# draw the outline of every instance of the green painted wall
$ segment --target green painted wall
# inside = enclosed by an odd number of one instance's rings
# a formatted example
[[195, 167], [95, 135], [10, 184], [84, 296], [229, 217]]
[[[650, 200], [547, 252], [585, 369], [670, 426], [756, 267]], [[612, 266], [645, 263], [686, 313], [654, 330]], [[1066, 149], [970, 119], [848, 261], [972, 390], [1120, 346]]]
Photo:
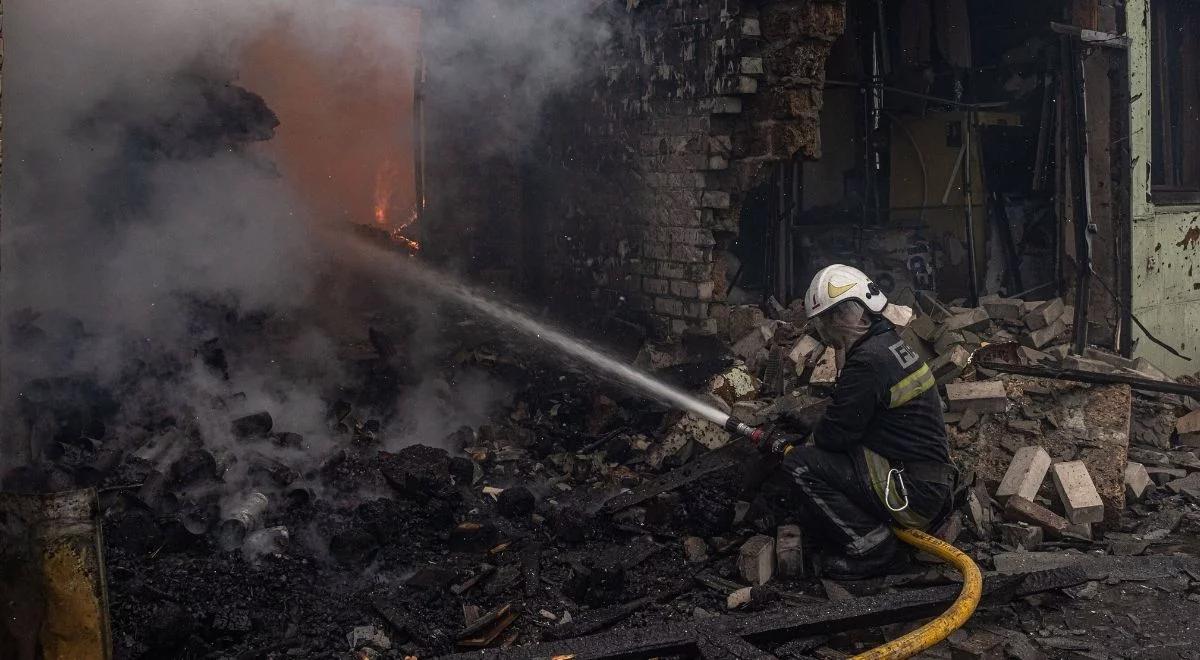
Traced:
[[1135, 326], [1133, 332], [1135, 357], [1142, 356], [1172, 375], [1188, 374], [1200, 371], [1200, 206], [1156, 206], [1150, 198], [1151, 122], [1151, 88], [1149, 3], [1171, 0], [1126, 0], [1127, 33], [1131, 41], [1129, 50], [1131, 159], [1131, 219], [1132, 310], [1153, 334], [1194, 359], [1190, 362], [1180, 360], [1145, 338]]

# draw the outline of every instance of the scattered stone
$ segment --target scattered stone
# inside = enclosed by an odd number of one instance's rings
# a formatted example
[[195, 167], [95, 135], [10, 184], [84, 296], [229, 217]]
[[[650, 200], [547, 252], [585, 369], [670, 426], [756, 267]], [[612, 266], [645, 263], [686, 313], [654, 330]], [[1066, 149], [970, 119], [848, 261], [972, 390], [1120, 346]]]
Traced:
[[763, 585], [773, 577], [775, 562], [775, 541], [771, 537], [761, 534], [752, 537], [741, 547], [737, 562], [738, 571], [743, 580], [754, 586]]
[[1197, 502], [1200, 502], [1200, 472], [1194, 472], [1183, 478], [1174, 480], [1166, 483], [1166, 488], [1176, 494], [1182, 494]]
[[1044, 533], [1041, 527], [1017, 523], [1006, 523], [1000, 525], [1001, 537], [1003, 543], [1009, 547], [1023, 549], [1029, 551], [1035, 550], [1043, 541]]
[[748, 371], [746, 367], [738, 365], [731, 368], [720, 374], [714, 376], [709, 385], [709, 391], [728, 405], [732, 405], [755, 398], [758, 394], [760, 386], [759, 380]]
[[825, 348], [813, 369], [809, 379], [810, 385], [816, 386], [831, 387], [836, 383], [837, 375], [836, 351], [832, 348]]
[[956, 344], [948, 351], [933, 359], [929, 364], [938, 384], [948, 383], [961, 374], [968, 364], [971, 352], [960, 344]]
[[1188, 471], [1184, 469], [1171, 468], [1155, 466], [1151, 467], [1147, 466], [1146, 469], [1148, 475], [1155, 484], [1159, 486], [1164, 486], [1169, 482], [1176, 480], [1182, 479], [1188, 475]]
[[1052, 468], [1052, 478], [1069, 521], [1074, 524], [1100, 522], [1104, 520], [1104, 506], [1085, 464], [1081, 461], [1056, 463]]
[[1025, 315], [1025, 323], [1029, 330], [1036, 331], [1046, 328], [1052, 325], [1062, 317], [1065, 310], [1062, 300], [1056, 298], [1042, 303]]
[[979, 412], [974, 409], [967, 409], [962, 415], [958, 423], [958, 428], [963, 431], [973, 428], [981, 419]]
[[[1050, 343], [1065, 331], [1068, 327], [1060, 320], [1056, 320], [1048, 326], [1025, 335], [1033, 348], [1040, 349]], [[1053, 355], [1052, 351], [1048, 352]]]
[[755, 305], [732, 306], [729, 310], [729, 322], [730, 340], [738, 340], [765, 323], [767, 319], [763, 311]]
[[778, 572], [783, 578], [803, 577], [804, 571], [801, 528], [797, 525], [782, 525], [777, 528], [776, 547], [776, 563]]
[[685, 559], [690, 563], [701, 563], [707, 561], [708, 557], [708, 548], [706, 542], [698, 537], [690, 536], [683, 539], [683, 547]]
[[1004, 660], [1005, 655], [1003, 647], [1005, 640], [1000, 636], [987, 631], [976, 631], [970, 633], [962, 639], [951, 639], [950, 644], [950, 660]]
[[1191, 434], [1200, 433], [1200, 409], [1189, 413], [1178, 419], [1176, 423], [1176, 431], [1181, 437], [1187, 434]]
[[347, 641], [351, 650], [355, 651], [363, 647], [368, 646], [380, 650], [388, 650], [391, 646], [391, 641], [385, 632], [374, 626], [360, 626], [352, 629], [347, 635]]
[[946, 320], [943, 326], [947, 332], [978, 331], [986, 328], [990, 322], [990, 318], [986, 309], [982, 308], [973, 308], [966, 311], [955, 314]]
[[768, 603], [778, 598], [779, 594], [768, 586], [761, 586], [746, 587], [736, 590], [727, 596], [726, 607], [731, 610], [740, 609], [752, 609]]
[[269, 412], [264, 411], [234, 419], [231, 423], [231, 432], [236, 438], [244, 440], [249, 439], [259, 439], [268, 437], [273, 426], [273, 419]]
[[1007, 396], [1002, 381], [981, 381], [977, 382], [961, 382], [951, 383], [946, 386], [947, 395], [950, 411], [964, 411], [972, 408], [978, 412], [992, 412], [1003, 413], [1007, 405]]
[[1127, 465], [1124, 475], [1124, 481], [1127, 499], [1131, 501], [1140, 501], [1146, 490], [1152, 483], [1149, 475], [1145, 466], [1140, 463], [1130, 461]]
[[914, 317], [914, 312], [912, 308], [908, 306], [892, 303], [888, 303], [881, 314], [897, 328], [903, 328], [909, 325], [912, 321]]
[[517, 518], [529, 515], [534, 509], [536, 502], [535, 497], [529, 489], [523, 486], [516, 486], [502, 490], [497, 499], [497, 511], [506, 518]]
[[1024, 312], [1024, 301], [1019, 299], [1007, 298], [996, 298], [985, 301], [981, 300], [980, 302], [991, 318], [1010, 321], [1020, 321]]
[[1002, 502], [1012, 495], [1017, 495], [1031, 501], [1035, 499], [1051, 463], [1050, 455], [1041, 447], [1037, 446], [1026, 446], [1017, 451], [995, 493], [996, 498]]
[[806, 334], [801, 337], [795, 344], [787, 356], [796, 367], [797, 375], [801, 375], [810, 360], [816, 356], [824, 347], [820, 341], [811, 336]]
[[1005, 517], [1011, 520], [1037, 526], [1056, 534], [1061, 534], [1070, 524], [1067, 519], [1034, 502], [1020, 496], [1014, 495], [1009, 497], [1005, 505]]
[[1075, 539], [1088, 542], [1092, 542], [1094, 537], [1091, 523], [1078, 523], [1069, 525], [1060, 533], [1063, 538]]

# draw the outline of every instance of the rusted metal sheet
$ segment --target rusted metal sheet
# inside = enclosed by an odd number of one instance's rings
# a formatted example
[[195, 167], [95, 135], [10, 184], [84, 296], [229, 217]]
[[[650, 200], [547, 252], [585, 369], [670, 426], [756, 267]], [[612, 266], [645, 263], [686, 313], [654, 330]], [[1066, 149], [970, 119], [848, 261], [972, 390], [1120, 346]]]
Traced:
[[0, 657], [18, 660], [105, 660], [112, 656], [102, 544], [96, 490], [89, 489], [42, 495], [23, 495], [0, 493], [0, 616], [6, 627], [0, 633]]

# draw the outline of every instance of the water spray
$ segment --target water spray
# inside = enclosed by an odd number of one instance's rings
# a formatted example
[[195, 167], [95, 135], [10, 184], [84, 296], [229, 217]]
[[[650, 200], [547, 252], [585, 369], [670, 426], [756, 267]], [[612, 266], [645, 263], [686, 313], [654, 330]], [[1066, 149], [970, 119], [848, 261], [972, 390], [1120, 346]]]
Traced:
[[757, 446], [772, 435], [750, 425], [695, 397], [566, 334], [477, 292], [447, 275], [433, 270], [411, 259], [397, 260], [394, 254], [378, 251], [382, 267], [391, 269], [405, 279], [418, 282], [429, 291], [479, 312], [497, 322], [543, 342], [563, 353], [595, 368], [604, 374], [629, 386], [656, 400], [692, 413], [717, 425], [732, 433], [747, 438]]

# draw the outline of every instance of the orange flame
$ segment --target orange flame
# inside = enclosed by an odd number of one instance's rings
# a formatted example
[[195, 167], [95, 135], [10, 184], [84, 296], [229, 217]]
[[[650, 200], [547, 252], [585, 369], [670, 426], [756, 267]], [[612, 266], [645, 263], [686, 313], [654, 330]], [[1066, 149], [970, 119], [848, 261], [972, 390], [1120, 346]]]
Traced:
[[[376, 174], [374, 197], [374, 216], [376, 224], [386, 227], [393, 224], [390, 219], [394, 194], [394, 184], [398, 176], [398, 169], [393, 161], [387, 160], [381, 165]], [[401, 243], [414, 252], [420, 249], [420, 243], [404, 235], [404, 231], [416, 221], [417, 217], [416, 205], [409, 211], [408, 218], [390, 231], [393, 240]]]

